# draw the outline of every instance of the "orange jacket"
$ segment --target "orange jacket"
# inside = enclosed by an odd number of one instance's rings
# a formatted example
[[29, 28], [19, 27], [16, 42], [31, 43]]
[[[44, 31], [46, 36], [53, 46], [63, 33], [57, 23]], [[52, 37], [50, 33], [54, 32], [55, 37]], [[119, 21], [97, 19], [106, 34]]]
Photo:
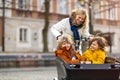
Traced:
[[[72, 50], [56, 50], [55, 52], [56, 56], [61, 58], [65, 61], [70, 64], [78, 64], [79, 63], [81, 59], [81, 54], [80, 56], [79, 52], [73, 52], [72, 54]], [[77, 59], [72, 59], [73, 56], [77, 57], [75, 58]]]

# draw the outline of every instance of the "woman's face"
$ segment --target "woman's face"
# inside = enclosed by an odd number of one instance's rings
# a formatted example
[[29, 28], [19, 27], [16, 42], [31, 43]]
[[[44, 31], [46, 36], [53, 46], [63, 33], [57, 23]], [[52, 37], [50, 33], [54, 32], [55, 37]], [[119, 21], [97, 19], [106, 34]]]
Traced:
[[93, 51], [99, 49], [99, 47], [97, 41], [93, 41], [91, 45], [90, 44], [90, 49]]
[[82, 24], [85, 20], [86, 16], [84, 15], [76, 15], [76, 21], [77, 25], [78, 25]]

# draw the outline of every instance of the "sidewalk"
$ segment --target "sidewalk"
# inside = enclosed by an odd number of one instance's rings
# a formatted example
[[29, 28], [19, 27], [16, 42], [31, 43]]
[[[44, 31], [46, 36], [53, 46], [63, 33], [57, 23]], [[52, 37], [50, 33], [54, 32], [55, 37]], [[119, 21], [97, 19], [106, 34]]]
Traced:
[[0, 80], [53, 80], [56, 76], [57, 78], [57, 71], [56, 67], [33, 67], [31, 68], [1, 68], [0, 71]]

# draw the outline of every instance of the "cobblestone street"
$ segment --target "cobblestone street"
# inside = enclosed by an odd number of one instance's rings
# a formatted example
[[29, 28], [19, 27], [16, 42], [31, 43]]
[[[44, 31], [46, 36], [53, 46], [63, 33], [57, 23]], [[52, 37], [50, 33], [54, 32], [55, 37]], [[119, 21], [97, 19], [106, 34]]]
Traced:
[[57, 77], [57, 74], [56, 67], [39, 67], [37, 68], [1, 68], [0, 71], [0, 80], [53, 80], [53, 78]]

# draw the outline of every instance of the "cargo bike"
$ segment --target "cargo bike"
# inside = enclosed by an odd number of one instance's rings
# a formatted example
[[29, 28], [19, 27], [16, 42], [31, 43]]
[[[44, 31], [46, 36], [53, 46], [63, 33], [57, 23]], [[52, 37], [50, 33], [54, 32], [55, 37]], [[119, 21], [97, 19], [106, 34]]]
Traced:
[[[59, 57], [56, 57], [56, 59], [57, 73], [58, 77], [52, 80], [120, 80], [120, 61], [118, 61], [115, 59], [111, 57], [106, 57], [105, 63], [103, 64], [86, 64], [82, 63], [76, 64], [69, 64]], [[113, 62], [118, 62], [114, 64], [115, 63], [110, 63], [112, 59]], [[75, 49], [79, 48], [77, 47], [79, 46], [75, 46]], [[76, 44], [78, 45], [82, 45], [81, 42], [80, 44]], [[77, 41], [76, 43], [78, 43]], [[83, 43], [83, 40], [82, 41]], [[106, 62], [107, 61], [109, 62]]]
[[120, 64], [106, 64], [108, 63], [102, 64], [69, 64], [67, 63], [63, 60], [57, 57], [56, 60], [57, 69], [57, 73], [58, 77], [55, 79], [53, 80], [120, 80]]

